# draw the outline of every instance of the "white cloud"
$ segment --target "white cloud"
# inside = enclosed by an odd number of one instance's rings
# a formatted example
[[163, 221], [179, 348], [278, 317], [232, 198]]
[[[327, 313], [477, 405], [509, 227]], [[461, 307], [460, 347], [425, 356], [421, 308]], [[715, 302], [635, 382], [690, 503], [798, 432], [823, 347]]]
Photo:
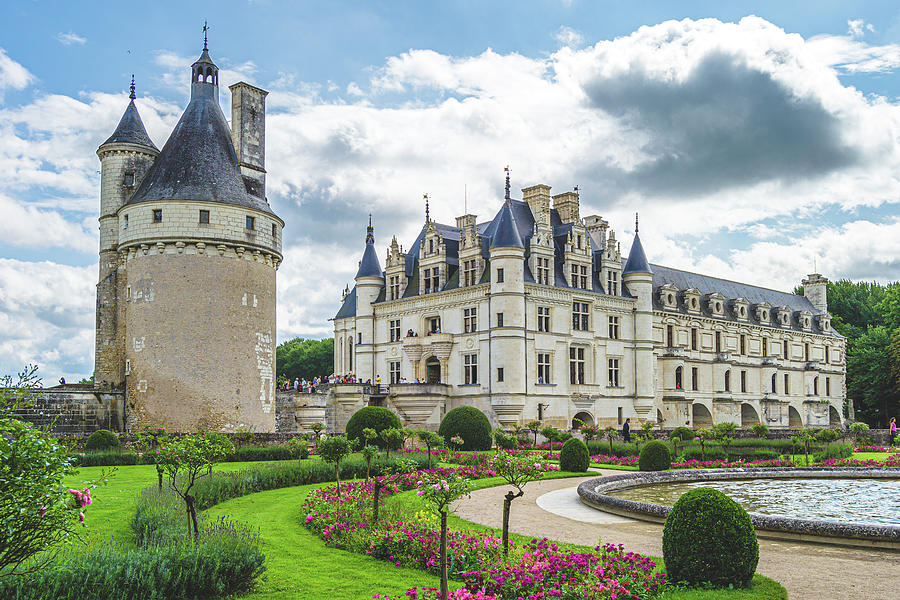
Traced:
[[872, 24], [866, 22], [862, 19], [847, 20], [848, 28], [848, 34], [854, 37], [860, 37], [864, 36], [866, 32], [875, 32], [874, 28]]
[[560, 45], [570, 47], [580, 47], [584, 42], [584, 37], [582, 33], [568, 26], [562, 26], [554, 33], [553, 37]]
[[27, 69], [17, 62], [10, 58], [4, 49], [0, 47], [0, 100], [2, 100], [2, 93], [4, 89], [9, 88], [19, 90], [23, 89], [34, 81], [34, 77]]
[[0, 221], [0, 240], [9, 245], [44, 249], [53, 247], [68, 248], [81, 252], [90, 253], [95, 251], [98, 246], [98, 237], [93, 231], [89, 233], [82, 224], [72, 222], [56, 211], [42, 210], [4, 196], [0, 193], [0, 213], [3, 217]]
[[61, 32], [57, 34], [56, 38], [62, 45], [69, 46], [74, 44], [79, 45], [84, 45], [88, 39], [75, 33], [70, 31], [66, 33]]

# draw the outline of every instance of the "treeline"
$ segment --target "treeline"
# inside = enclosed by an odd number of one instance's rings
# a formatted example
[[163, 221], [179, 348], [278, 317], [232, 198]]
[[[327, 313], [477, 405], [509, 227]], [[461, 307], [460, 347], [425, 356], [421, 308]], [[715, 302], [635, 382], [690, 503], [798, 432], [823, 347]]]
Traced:
[[333, 338], [318, 340], [298, 337], [279, 344], [276, 349], [276, 379], [279, 381], [299, 379], [312, 379], [316, 377], [322, 377], [333, 374], [334, 370], [333, 364], [334, 342]]
[[847, 396], [854, 404], [856, 418], [874, 427], [887, 427], [891, 416], [900, 419], [900, 282], [883, 285], [875, 283], [841, 280], [827, 285], [827, 299], [829, 311], [833, 317], [832, 324], [836, 331], [847, 337]]

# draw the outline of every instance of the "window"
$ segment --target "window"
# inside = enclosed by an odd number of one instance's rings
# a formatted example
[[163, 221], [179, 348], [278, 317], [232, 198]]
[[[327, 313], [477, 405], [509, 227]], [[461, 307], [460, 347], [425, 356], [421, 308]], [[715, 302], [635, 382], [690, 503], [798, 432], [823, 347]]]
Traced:
[[724, 372], [724, 390], [726, 391], [730, 391], [730, 370]]
[[162, 221], [162, 216], [163, 212], [162, 209], [153, 209], [152, 212], [152, 222], [155, 223], [161, 223]]
[[804, 360], [809, 362], [810, 358], [810, 344], [805, 342], [804, 347]]
[[210, 220], [209, 221], [210, 214], [209, 210], [199, 210], [199, 223], [202, 224], [209, 224]]
[[582, 247], [582, 236], [583, 235], [579, 234], [576, 237], [576, 245], [577, 249], [581, 249]]
[[830, 349], [827, 345], [824, 350], [824, 359], [826, 364], [830, 363]]
[[128, 227], [128, 216], [126, 213], [124, 216], [123, 214], [122, 229], [127, 229]]
[[607, 276], [607, 293], [610, 295], [618, 295], [618, 273], [615, 271], [608, 271]]
[[[620, 377], [619, 358], [610, 358], [608, 361], [608, 383], [609, 387], [620, 387]], [[621, 423], [621, 408], [619, 408], [620, 413], [619, 418]]]
[[498, 311], [497, 316], [497, 327], [503, 327], [504, 325], [504, 313]]
[[698, 350], [698, 332], [697, 328], [691, 328], [691, 350]]
[[348, 339], [349, 369], [351, 373], [353, 370], [353, 357], [354, 359], [353, 350], [353, 346], [352, 337]]
[[783, 359], [788, 361], [789, 357], [789, 348], [788, 341], [784, 340], [786, 341], [783, 341]]
[[399, 319], [395, 320], [389, 320], [390, 341], [393, 342], [400, 341], [401, 337], [400, 330], [400, 320]]
[[464, 333], [471, 333], [477, 331], [477, 310], [476, 306], [471, 308], [467, 308], [463, 310], [463, 317]]
[[538, 421], [543, 420], [543, 409], [544, 405], [542, 403], [538, 403], [537, 408], [538, 410], [537, 417]]
[[587, 267], [580, 265], [571, 265], [571, 288], [588, 289], [588, 284]]
[[393, 275], [388, 278], [389, 300], [395, 300], [400, 298], [400, 275]]
[[617, 419], [618, 425], [622, 425], [623, 421], [623, 408], [618, 406], [617, 411]]
[[135, 176], [134, 172], [126, 171], [124, 174], [123, 183], [125, 187], [133, 187], [135, 182]]
[[667, 348], [671, 348], [675, 347], [675, 343], [674, 328], [672, 325], [667, 325], [666, 330], [666, 338]]
[[762, 340], [762, 356], [764, 357], [768, 357], [768, 339], [764, 337]]
[[789, 378], [789, 374], [785, 373], [784, 376], [784, 385], [783, 387], [785, 396], [790, 394]]
[[245, 221], [245, 228], [249, 230], [253, 230], [255, 227], [255, 217], [250, 216], [246, 216]]
[[746, 394], [747, 390], [747, 373], [744, 369], [740, 372], [741, 386], [741, 392]]
[[746, 336], [742, 334], [740, 336], [740, 354], [742, 355], [746, 355]]
[[813, 380], [813, 395], [817, 396], [819, 393], [819, 380], [816, 376]]
[[550, 258], [543, 258], [537, 257], [537, 283], [547, 285], [551, 284], [549, 275], [550, 273]]
[[545, 307], [537, 306], [537, 326], [539, 332], [550, 332], [550, 307]]
[[585, 384], [585, 349], [581, 347], [570, 347], [569, 356], [570, 354], [570, 384]]
[[716, 330], [715, 337], [715, 352], [719, 354], [722, 350], [721, 337], [721, 332], [717, 331]]
[[430, 268], [423, 269], [424, 293], [438, 292], [440, 285], [440, 271], [439, 267], [435, 267], [428, 269]]
[[675, 369], [675, 389], [679, 390], [683, 388], [683, 367], [680, 366]]
[[496, 271], [496, 282], [500, 283], [504, 282], [504, 269], [502, 268], [497, 268]]
[[362, 344], [362, 334], [360, 331], [358, 334], [358, 344]]
[[698, 390], [698, 368], [694, 367], [692, 367], [692, 371], [691, 375], [692, 381], [692, 390]]
[[537, 353], [537, 384], [547, 384], [551, 383], [550, 358], [550, 353]]
[[476, 275], [476, 266], [477, 262], [474, 258], [463, 262], [463, 274], [464, 286], [471, 286], [477, 284]]
[[609, 316], [608, 321], [608, 335], [609, 339], [614, 340], [618, 340], [620, 331], [619, 330], [619, 316]]
[[130, 359], [126, 359], [125, 364], [125, 375], [129, 375], [131, 371], [131, 363]]
[[434, 251], [434, 241], [433, 239], [429, 239], [429, 254], [433, 253]]
[[826, 377], [825, 380], [826, 387], [825, 388], [825, 395], [827, 396], [831, 396], [831, 382], [829, 377]]
[[573, 301], [572, 328], [576, 330], [588, 331], [589, 327], [589, 323], [588, 304], [584, 302]]
[[273, 223], [271, 227], [272, 229], [272, 237], [275, 238], [277, 237], [277, 228], [276, 224]]
[[131, 299], [132, 294], [131, 290], [131, 287], [132, 286], [128, 285], [126, 287], [126, 301], [132, 300]]
[[777, 388], [777, 375], [773, 373], [771, 379], [771, 393], [773, 394], [777, 393], [776, 386]]
[[463, 356], [464, 362], [464, 384], [469, 385], [478, 383], [478, 354], [467, 354]]
[[389, 374], [390, 378], [389, 380], [391, 384], [395, 384], [400, 383], [400, 361], [390, 361], [389, 364]]
[[440, 333], [440, 317], [431, 317], [426, 320], [426, 322], [428, 333]]
[[497, 371], [497, 381], [499, 382], [503, 382], [504, 380], [504, 368], [498, 366]]

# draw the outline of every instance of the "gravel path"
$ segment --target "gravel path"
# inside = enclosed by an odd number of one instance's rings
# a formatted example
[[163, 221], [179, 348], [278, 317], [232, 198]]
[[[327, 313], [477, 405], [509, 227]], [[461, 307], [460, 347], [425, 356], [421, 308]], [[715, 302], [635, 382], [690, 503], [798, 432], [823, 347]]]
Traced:
[[[760, 539], [760, 556], [758, 572], [779, 582], [787, 588], [790, 600], [850, 599], [869, 600], [883, 600], [900, 597], [900, 553], [884, 550], [855, 549], [822, 544], [789, 542]], [[510, 526], [512, 532], [528, 536], [541, 537], [583, 545], [596, 545], [601, 537], [604, 543], [622, 543], [628, 551], [661, 556], [662, 525], [628, 519], [593, 510], [579, 503], [575, 488], [582, 482], [598, 475], [589, 478], [549, 480], [527, 484], [525, 495], [512, 503]], [[500, 486], [473, 492], [470, 499], [463, 499], [454, 506], [454, 512], [462, 518], [494, 528], [501, 527], [502, 496], [508, 488]], [[615, 474], [619, 471], [599, 471], [603, 475]]]

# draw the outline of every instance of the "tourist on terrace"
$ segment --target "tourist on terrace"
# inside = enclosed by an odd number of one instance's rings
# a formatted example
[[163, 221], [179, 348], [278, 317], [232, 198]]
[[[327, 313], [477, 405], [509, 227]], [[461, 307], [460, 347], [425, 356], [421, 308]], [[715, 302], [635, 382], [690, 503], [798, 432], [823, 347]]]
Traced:
[[622, 435], [624, 443], [630, 443], [631, 439], [630, 430], [630, 418], [626, 418], [625, 422], [622, 428]]

